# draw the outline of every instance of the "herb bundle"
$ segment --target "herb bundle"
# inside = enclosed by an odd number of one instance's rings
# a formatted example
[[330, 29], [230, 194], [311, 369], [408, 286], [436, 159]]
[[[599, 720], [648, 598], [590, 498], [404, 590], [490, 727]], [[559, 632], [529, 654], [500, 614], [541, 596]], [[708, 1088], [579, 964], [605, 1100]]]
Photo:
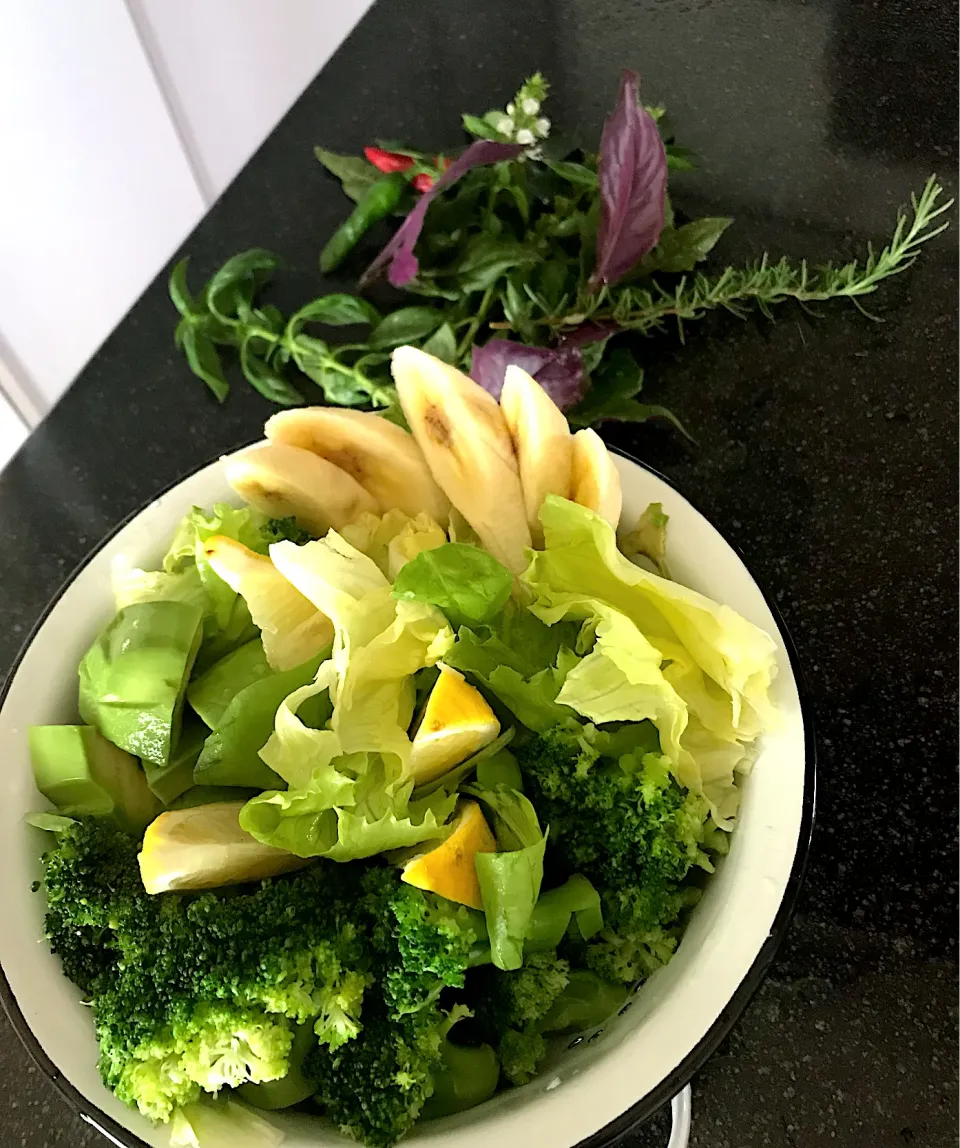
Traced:
[[[621, 334], [649, 335], [723, 309], [741, 317], [754, 308], [771, 318], [773, 305], [790, 300], [803, 304], [844, 297], [857, 305], [885, 279], [909, 268], [923, 245], [949, 225], [942, 217], [951, 205], [934, 175], [898, 219], [888, 243], [856, 262], [818, 266], [767, 257], [741, 268], [698, 270], [732, 222], [729, 218], [678, 219], [668, 189], [668, 174], [693, 167], [690, 153], [676, 145], [665, 126], [662, 109], [642, 106], [634, 72], [622, 76], [618, 103], [604, 125], [599, 152], [554, 148], [543, 106], [549, 86], [539, 74], [529, 78], [505, 110], [463, 117], [463, 127], [474, 141], [455, 157], [429, 154], [386, 143], [366, 149], [364, 156], [340, 156], [317, 147], [316, 157], [337, 179], [356, 207], [320, 253], [323, 272], [356, 259], [360, 291], [384, 273], [398, 293], [396, 307], [384, 313], [360, 294], [321, 294], [288, 317], [259, 297], [280, 261], [265, 249], [248, 250], [228, 260], [195, 297], [188, 289], [186, 258], [173, 267], [170, 294], [181, 316], [174, 335], [191, 368], [222, 402], [229, 392], [222, 352], [235, 356], [245, 379], [269, 400], [285, 406], [320, 401], [333, 405], [382, 408], [387, 416], [400, 418], [388, 366], [392, 347], [410, 343], [462, 369], [497, 397], [507, 364], [515, 363], [532, 373], [576, 425], [615, 420], [677, 419], [667, 409], [639, 401], [644, 371]], [[403, 217], [392, 239], [365, 270], [356, 248], [370, 228], [395, 214]], [[364, 332], [350, 342], [333, 339], [331, 327]]]

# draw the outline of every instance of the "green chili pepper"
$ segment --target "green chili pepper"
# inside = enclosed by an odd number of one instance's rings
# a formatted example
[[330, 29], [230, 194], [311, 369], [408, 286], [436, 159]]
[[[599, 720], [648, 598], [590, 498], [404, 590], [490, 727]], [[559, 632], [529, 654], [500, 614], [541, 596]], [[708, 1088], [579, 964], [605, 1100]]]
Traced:
[[396, 208], [407, 185], [407, 180], [403, 173], [395, 172], [384, 176], [372, 184], [357, 204], [350, 216], [333, 235], [322, 250], [320, 258], [320, 269], [325, 273], [335, 270], [367, 230], [386, 217]]

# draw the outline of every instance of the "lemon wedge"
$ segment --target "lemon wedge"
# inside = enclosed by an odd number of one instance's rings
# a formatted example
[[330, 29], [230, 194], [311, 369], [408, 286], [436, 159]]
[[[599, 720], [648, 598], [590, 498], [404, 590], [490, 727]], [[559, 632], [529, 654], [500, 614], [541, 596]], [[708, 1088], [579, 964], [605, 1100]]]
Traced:
[[213, 571], [234, 591], [244, 597], [254, 623], [260, 629], [265, 654], [270, 667], [279, 671], [292, 669], [313, 658], [331, 644], [333, 637], [333, 624], [279, 572], [270, 558], [253, 552], [242, 544], [226, 536], [214, 536], [206, 541], [204, 553]]
[[211, 804], [162, 813], [147, 827], [138, 859], [144, 888], [149, 895], [172, 890], [191, 890], [212, 888], [264, 878], [305, 866], [309, 861], [286, 851], [262, 844], [240, 827], [239, 814], [245, 802], [217, 802]]
[[494, 740], [500, 733], [500, 724], [484, 697], [455, 670], [438, 662], [441, 673], [430, 694], [420, 723], [413, 738], [411, 757], [411, 774], [417, 786], [437, 778]]
[[496, 841], [476, 801], [462, 801], [451, 833], [443, 842], [431, 850], [408, 861], [402, 870], [401, 880], [423, 890], [433, 892], [450, 900], [477, 909], [484, 908], [474, 860], [477, 853], [497, 852]]

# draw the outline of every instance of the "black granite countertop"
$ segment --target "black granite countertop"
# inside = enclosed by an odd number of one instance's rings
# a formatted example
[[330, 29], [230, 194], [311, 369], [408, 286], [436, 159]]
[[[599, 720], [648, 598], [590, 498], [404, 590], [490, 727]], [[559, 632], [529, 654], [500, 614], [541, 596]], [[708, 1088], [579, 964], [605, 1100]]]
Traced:
[[[818, 822], [799, 912], [770, 977], [732, 1035], [693, 1083], [695, 1148], [945, 1148], [956, 1145], [956, 839], [957, 227], [871, 302], [882, 324], [834, 304], [818, 320], [786, 308], [775, 323], [719, 317], [644, 348], [650, 398], [666, 402], [688, 422], [701, 445], [691, 450], [662, 429], [611, 427], [607, 437], [667, 473], [741, 548], [757, 577], [773, 592], [800, 651], [817, 717], [820, 750]], [[552, 120], [595, 139], [624, 65], [640, 68], [646, 97], [666, 103], [680, 136], [705, 157], [701, 171], [676, 182], [675, 199], [691, 210], [738, 217], [724, 250], [732, 260], [770, 250], [818, 257], [855, 252], [866, 238], [886, 236], [898, 204], [935, 169], [953, 179], [957, 154], [956, 6], [937, 0], [523, 0], [384, 0], [368, 16], [184, 246], [200, 274], [241, 248], [260, 244], [280, 252], [292, 266], [278, 292], [281, 305], [314, 294], [318, 245], [344, 213], [344, 202], [311, 156], [313, 143], [355, 153], [373, 135], [451, 146], [460, 112], [502, 105], [524, 75], [540, 67], [553, 83]], [[148, 291], [0, 478], [0, 666], [5, 667], [60, 583], [112, 526], [197, 464], [255, 436], [270, 408], [242, 384], [221, 410], [185, 368], [171, 345], [172, 316], [162, 277]], [[30, 1148], [101, 1143], [64, 1104], [0, 1020], [0, 1144]], [[666, 1143], [662, 1119], [635, 1134], [636, 1146]]]

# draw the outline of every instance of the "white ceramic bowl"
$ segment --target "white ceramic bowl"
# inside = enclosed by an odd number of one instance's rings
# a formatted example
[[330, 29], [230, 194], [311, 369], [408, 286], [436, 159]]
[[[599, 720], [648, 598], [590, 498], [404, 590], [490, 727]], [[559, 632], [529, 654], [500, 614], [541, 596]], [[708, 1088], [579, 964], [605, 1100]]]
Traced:
[[[419, 1126], [405, 1144], [467, 1147], [566, 1148], [584, 1143], [596, 1148], [613, 1140], [680, 1090], [724, 1036], [757, 985], [786, 926], [800, 880], [812, 821], [814, 765], [812, 730], [802, 711], [795, 656], [783, 629], [739, 556], [715, 529], [666, 481], [628, 458], [618, 457], [627, 519], [636, 518], [650, 501], [660, 500], [670, 517], [668, 541], [671, 571], [677, 579], [734, 608], [776, 638], [779, 668], [773, 697], [784, 719], [781, 728], [764, 738], [755, 767], [743, 783], [742, 811], [729, 853], [710, 880], [673, 960], [651, 977], [602, 1032], [575, 1041], [543, 1077], [459, 1116]], [[127, 1146], [167, 1145], [169, 1135], [120, 1103], [100, 1082], [91, 1016], [42, 941], [44, 904], [29, 888], [38, 875], [44, 834], [23, 824], [24, 815], [45, 805], [33, 786], [26, 737], [29, 725], [76, 721], [77, 664], [99, 629], [113, 614], [109, 565], [121, 553], [143, 568], [158, 563], [179, 520], [193, 506], [234, 499], [217, 464], [211, 464], [169, 490], [114, 533], [72, 578], [43, 618], [10, 675], [0, 709], [0, 743], [5, 761], [0, 776], [0, 990], [14, 1025], [32, 1054], [72, 1105], [115, 1142]], [[288, 1135], [287, 1148], [346, 1144], [333, 1128], [307, 1116], [272, 1114]]]

